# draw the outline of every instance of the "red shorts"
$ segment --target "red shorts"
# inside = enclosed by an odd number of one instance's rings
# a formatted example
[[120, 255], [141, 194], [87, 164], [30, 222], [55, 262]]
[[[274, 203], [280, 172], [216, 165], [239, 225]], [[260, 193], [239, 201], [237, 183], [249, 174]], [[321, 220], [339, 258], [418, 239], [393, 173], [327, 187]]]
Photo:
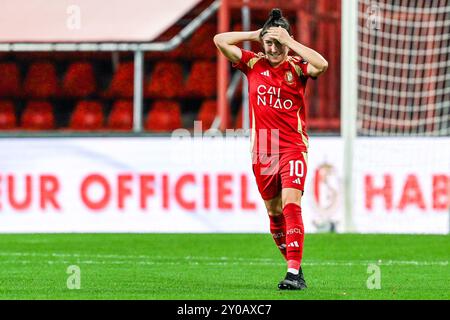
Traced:
[[307, 170], [307, 152], [291, 152], [282, 154], [270, 156], [262, 155], [253, 155], [253, 170], [258, 188], [261, 195], [264, 200], [269, 200], [278, 196], [283, 188], [292, 188], [304, 191], [304, 187]]

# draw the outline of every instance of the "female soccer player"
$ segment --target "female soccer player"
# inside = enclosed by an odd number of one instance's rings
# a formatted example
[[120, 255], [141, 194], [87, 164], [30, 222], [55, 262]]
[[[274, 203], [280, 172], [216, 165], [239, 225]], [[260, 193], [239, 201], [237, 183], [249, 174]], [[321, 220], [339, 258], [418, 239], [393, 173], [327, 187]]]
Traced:
[[[304, 230], [300, 206], [307, 170], [307, 159], [308, 137], [305, 124], [305, 106], [304, 95], [308, 77], [316, 78], [327, 70], [329, 64], [320, 54], [293, 39], [289, 22], [282, 15], [281, 10], [274, 8], [261, 30], [247, 32], [229, 32], [218, 34], [214, 37], [215, 45], [230, 62], [247, 76], [249, 84], [249, 101], [252, 135], [252, 163], [258, 189], [264, 201], [270, 221], [270, 231], [279, 249], [287, 261], [287, 273], [284, 279], [278, 284], [278, 288], [284, 290], [300, 290], [307, 287], [302, 273], [301, 264], [303, 250]], [[264, 53], [256, 53], [239, 48], [236, 44], [243, 41], [254, 41], [262, 43]], [[291, 49], [296, 56], [288, 55]]]

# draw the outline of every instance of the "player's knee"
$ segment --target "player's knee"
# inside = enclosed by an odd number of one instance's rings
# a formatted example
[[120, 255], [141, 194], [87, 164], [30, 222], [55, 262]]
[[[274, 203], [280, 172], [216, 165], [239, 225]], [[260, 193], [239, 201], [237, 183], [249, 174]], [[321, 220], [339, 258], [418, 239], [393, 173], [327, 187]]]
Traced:
[[278, 203], [275, 204], [266, 206], [267, 211], [268, 215], [273, 216], [281, 215], [283, 213], [282, 210], [282, 206]]
[[300, 191], [298, 192], [287, 192], [283, 195], [282, 199], [283, 207], [287, 205], [288, 204], [293, 203], [299, 205], [301, 204], [302, 192]]
[[280, 199], [279, 198], [271, 201], [267, 201], [265, 202], [266, 208], [268, 215], [272, 216], [276, 216], [282, 214], [282, 207]]
[[281, 207], [280, 208], [268, 209], [267, 210], [268, 215], [271, 216], [277, 216], [283, 214]]

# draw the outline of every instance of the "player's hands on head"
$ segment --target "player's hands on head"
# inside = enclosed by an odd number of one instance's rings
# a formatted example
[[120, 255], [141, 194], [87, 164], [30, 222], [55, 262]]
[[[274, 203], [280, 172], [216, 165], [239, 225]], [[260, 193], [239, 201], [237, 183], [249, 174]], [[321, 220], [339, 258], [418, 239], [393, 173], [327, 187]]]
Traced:
[[272, 27], [270, 28], [269, 28], [266, 34], [269, 38], [273, 38], [272, 39], [277, 41], [282, 45], [287, 45], [288, 41], [292, 38], [291, 37], [287, 31], [287, 30], [281, 27]]
[[261, 34], [262, 29], [263, 28], [259, 29], [253, 32], [254, 34], [254, 35], [252, 40], [257, 42], [261, 42], [260, 34]]

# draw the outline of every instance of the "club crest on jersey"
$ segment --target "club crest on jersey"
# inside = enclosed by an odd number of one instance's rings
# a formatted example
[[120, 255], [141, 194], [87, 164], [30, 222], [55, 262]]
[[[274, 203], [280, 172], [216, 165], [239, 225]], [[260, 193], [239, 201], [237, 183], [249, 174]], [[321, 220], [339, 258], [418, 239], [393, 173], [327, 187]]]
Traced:
[[294, 77], [291, 71], [290, 70], [285, 73], [285, 80], [288, 85], [293, 85], [294, 83]]

